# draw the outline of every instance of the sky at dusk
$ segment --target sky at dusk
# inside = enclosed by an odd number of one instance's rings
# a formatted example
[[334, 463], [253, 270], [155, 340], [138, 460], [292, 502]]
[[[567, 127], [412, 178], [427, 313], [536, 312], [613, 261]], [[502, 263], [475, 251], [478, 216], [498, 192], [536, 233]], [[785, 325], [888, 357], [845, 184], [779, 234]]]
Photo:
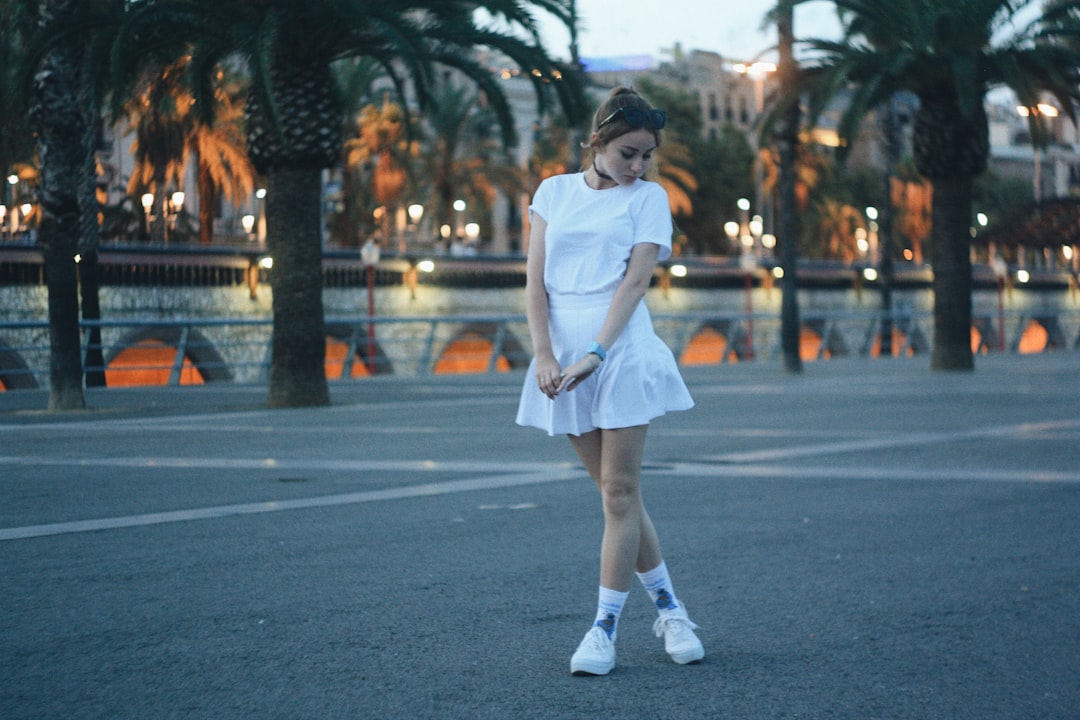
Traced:
[[[776, 44], [775, 28], [761, 29], [764, 14], [775, 4], [771, 1], [749, 0], [577, 0], [577, 9], [580, 20], [579, 37], [579, 54], [583, 57], [603, 57], [627, 55], [649, 55], [659, 58], [678, 41], [684, 50], [706, 50], [716, 52], [731, 60], [750, 60]], [[835, 17], [834, 5], [828, 2], [810, 2], [796, 9], [795, 32], [797, 37], [837, 37], [839, 27]], [[569, 33], [555, 22], [546, 22], [545, 42], [548, 50], [555, 57], [568, 58]], [[766, 53], [769, 59], [775, 59], [775, 53]]]

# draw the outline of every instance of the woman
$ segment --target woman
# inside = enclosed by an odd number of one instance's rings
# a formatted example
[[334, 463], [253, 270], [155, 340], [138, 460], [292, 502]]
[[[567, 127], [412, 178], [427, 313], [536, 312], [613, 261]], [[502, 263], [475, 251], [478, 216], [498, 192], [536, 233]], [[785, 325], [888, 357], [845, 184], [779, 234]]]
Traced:
[[516, 423], [546, 430], [550, 435], [566, 434], [602, 495], [604, 519], [597, 618], [570, 661], [574, 675], [605, 675], [614, 667], [617, 624], [636, 572], [660, 613], [653, 628], [674, 661], [683, 664], [700, 660], [705, 653], [686, 611], [674, 593], [653, 524], [642, 503], [640, 491], [641, 466], [648, 422], [666, 412], [689, 409], [694, 405], [670, 351], [656, 335], [643, 300], [657, 261], [671, 255], [672, 223], [666, 192], [657, 184], [643, 179], [667, 118], [630, 88], [616, 88], [596, 111], [588, 147], [594, 155], [587, 171], [548, 178], [540, 185], [530, 208], [531, 226], [527, 268], [527, 316], [535, 354], [520, 402]]

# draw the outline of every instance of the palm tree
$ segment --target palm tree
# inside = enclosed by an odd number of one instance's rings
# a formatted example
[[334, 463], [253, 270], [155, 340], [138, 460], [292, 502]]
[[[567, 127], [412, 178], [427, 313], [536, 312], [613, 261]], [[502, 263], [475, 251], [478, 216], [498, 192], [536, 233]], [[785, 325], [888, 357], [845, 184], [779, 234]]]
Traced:
[[187, 127], [187, 147], [196, 159], [197, 172], [196, 184], [199, 195], [199, 240], [201, 244], [212, 244], [214, 233], [214, 211], [219, 195], [237, 207], [250, 196], [254, 188], [255, 172], [247, 155], [242, 123], [243, 113], [243, 86], [237, 73], [223, 67], [218, 70], [217, 84], [214, 89], [215, 109], [212, 123], [197, 117]]
[[[102, 115], [102, 54], [125, 4], [123, 0], [86, 0], [77, 3], [60, 0], [41, 2], [24, 1], [6, 4], [24, 15], [20, 22], [37, 27], [33, 37], [23, 49], [19, 71], [34, 78], [30, 110], [36, 132], [41, 202], [40, 241], [45, 259], [49, 301], [50, 343], [51, 347], [49, 407], [56, 409], [78, 409], [85, 405], [78, 321], [80, 306], [84, 319], [99, 320], [97, 248], [100, 230], [96, 151]], [[87, 357], [88, 365], [102, 366], [99, 330], [93, 329], [90, 336]], [[103, 372], [86, 373], [87, 385], [104, 384]]]
[[228, 200], [238, 203], [251, 194], [254, 186], [254, 171], [247, 156], [240, 122], [243, 110], [238, 77], [223, 67], [216, 68], [210, 100], [214, 103], [212, 118], [207, 118], [197, 111], [195, 98], [190, 87], [188, 69], [191, 58], [185, 57], [165, 66], [153, 63], [145, 69], [134, 91], [128, 96], [123, 108], [124, 119], [136, 135], [132, 147], [134, 166], [127, 188], [128, 194], [134, 196], [142, 190], [150, 190], [154, 196], [153, 214], [157, 219], [150, 231], [153, 239], [160, 242], [165, 238], [165, 212], [168, 187], [182, 188], [190, 157], [196, 157], [196, 183], [199, 195], [199, 234], [201, 243], [211, 243], [213, 236], [213, 212], [219, 192]]
[[388, 83], [389, 79], [381, 65], [371, 58], [351, 58], [334, 66], [335, 74], [345, 102], [345, 111], [342, 131], [345, 139], [339, 170], [341, 181], [340, 203], [336, 203], [336, 210], [328, 219], [328, 230], [340, 245], [357, 246], [371, 231], [371, 212], [361, 212], [361, 208], [368, 210], [374, 208], [364, 176], [366, 165], [361, 159], [365, 152], [355, 153], [363, 131], [362, 119], [364, 110], [376, 101], [377, 87], [382, 83]]
[[[798, 104], [792, 103], [780, 111], [774, 130], [778, 158], [779, 214], [777, 229], [780, 265], [782, 270], [781, 331], [782, 365], [787, 373], [798, 373], [803, 370], [800, 350], [801, 324], [799, 318], [797, 252], [798, 219], [796, 212], [796, 160], [800, 147], [799, 128], [801, 113]], [[790, 96], [795, 89], [800, 71], [794, 53], [794, 0], [780, 0], [775, 17], [778, 35], [778, 70], [783, 94]]]
[[499, 190], [513, 197], [524, 188], [524, 177], [505, 152], [503, 147], [491, 133], [494, 117], [489, 107], [469, 89], [451, 82], [444, 84], [437, 97], [435, 109], [425, 117], [430, 135], [428, 151], [422, 155], [419, 176], [429, 179], [431, 213], [437, 225], [456, 227], [454, 201], [463, 200], [474, 216], [485, 216]]
[[409, 164], [416, 150], [416, 143], [407, 127], [409, 116], [400, 105], [390, 102], [389, 97], [384, 97], [381, 106], [368, 105], [361, 109], [357, 122], [358, 136], [345, 142], [345, 164], [351, 178], [358, 169], [364, 169], [370, 197], [375, 207], [382, 207], [383, 211], [380, 224], [384, 240], [389, 240], [393, 211], [401, 204], [409, 173]]
[[933, 186], [918, 174], [910, 162], [905, 162], [898, 165], [896, 174], [890, 181], [890, 202], [895, 211], [893, 226], [894, 235], [905, 239], [904, 247], [911, 246], [911, 260], [918, 265], [923, 263], [923, 240], [930, 235], [931, 229]]
[[[1034, 106], [1049, 94], [1075, 122], [1074, 105], [1080, 97], [1080, 53], [1073, 39], [1080, 31], [1080, 2], [1067, 0], [1051, 3], [1030, 22], [1025, 19], [1038, 12], [1042, 0], [833, 0], [844, 30], [842, 40], [803, 40], [812, 54], [805, 63], [800, 90], [810, 92], [810, 114], [820, 112], [825, 102], [850, 85], [856, 88], [838, 129], [844, 138], [854, 138], [861, 120], [901, 91], [911, 91], [920, 101], [914, 120], [914, 160], [919, 173], [933, 184], [931, 249], [934, 274], [934, 336], [931, 366], [934, 370], [971, 370], [974, 365], [970, 342], [971, 316], [971, 271], [969, 250], [973, 179], [986, 168], [989, 154], [988, 125], [983, 103], [989, 90], [1005, 86], [1013, 91], [1022, 105]], [[1047, 134], [1040, 115], [1031, 114], [1033, 138], [1045, 141]]]
[[147, 189], [153, 196], [153, 204], [149, 214], [157, 220], [148, 229], [151, 240], [160, 243], [166, 240], [166, 216], [168, 187], [182, 187], [186, 164], [186, 137], [184, 118], [193, 115], [194, 98], [184, 90], [183, 79], [186, 64], [182, 59], [164, 66], [154, 64], [147, 68], [137, 90], [125, 105], [128, 125], [135, 129], [135, 139], [132, 145], [134, 168], [128, 184], [128, 195]]
[[[267, 246], [274, 258], [273, 299], [274, 326], [269, 401], [272, 406], [324, 405], [330, 401], [324, 369], [325, 331], [321, 293], [322, 202], [320, 180], [322, 169], [335, 166], [341, 157], [343, 109], [331, 64], [351, 56], [377, 59], [401, 91], [409, 87], [420, 106], [429, 106], [439, 66], [454, 67], [481, 88], [500, 125], [505, 142], [513, 140], [513, 120], [509, 102], [495, 77], [473, 51], [478, 48], [492, 48], [526, 71], [542, 106], [554, 91], [566, 110], [577, 117], [583, 112], [576, 76], [550, 59], [539, 41], [539, 26], [532, 10], [541, 8], [564, 23], [570, 22], [566, 0], [531, 0], [369, 2], [358, 0], [156, 0], [131, 5], [128, 20], [117, 41], [114, 68], [119, 77], [138, 65], [137, 59], [170, 46], [178, 57], [190, 53], [196, 77], [205, 79], [220, 60], [236, 53], [247, 63], [253, 81], [246, 108], [248, 152], [258, 172], [267, 175]], [[494, 20], [483, 25], [476, 11], [485, 9]]]
[[[30, 112], [31, 121], [36, 130], [37, 149], [41, 162], [39, 181], [40, 205], [39, 241], [43, 251], [47, 285], [50, 334], [50, 409], [67, 410], [85, 408], [79, 324], [80, 311], [76, 257], [87, 228], [96, 225], [96, 216], [86, 198], [93, 198], [94, 136], [92, 118], [97, 106], [85, 78], [86, 45], [80, 43], [65, 43], [42, 53], [40, 59], [27, 59], [26, 66], [35, 70]], [[75, 0], [43, 0], [37, 6], [37, 26], [44, 33], [69, 21], [78, 9]], [[87, 244], [96, 245], [96, 236], [91, 236]]]
[[816, 229], [817, 241], [823, 256], [829, 259], [837, 259], [846, 264], [852, 263], [858, 255], [857, 242], [857, 230], [866, 229], [862, 214], [857, 208], [831, 198], [824, 198], [818, 204], [819, 223]]

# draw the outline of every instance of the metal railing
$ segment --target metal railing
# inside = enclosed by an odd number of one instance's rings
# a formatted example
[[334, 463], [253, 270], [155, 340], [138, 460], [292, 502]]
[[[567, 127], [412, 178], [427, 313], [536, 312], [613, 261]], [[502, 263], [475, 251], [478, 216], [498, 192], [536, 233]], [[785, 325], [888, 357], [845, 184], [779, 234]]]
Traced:
[[[108, 384], [187, 384], [193, 382], [266, 382], [271, 358], [272, 320], [187, 318], [87, 321], [82, 323], [84, 368], [87, 378], [108, 377]], [[531, 356], [526, 318], [522, 315], [455, 315], [451, 316], [327, 318], [327, 376], [334, 381], [348, 381], [376, 375], [420, 376], [449, 373], [487, 373], [526, 368]], [[728, 313], [657, 314], [652, 317], [657, 331], [683, 365], [776, 361], [780, 356], [780, 318], [774, 314]], [[973, 341], [977, 353], [1021, 353], [1080, 349], [1080, 311], [1030, 311], [975, 316]], [[801, 355], [807, 361], [846, 357], [874, 357], [879, 353], [880, 311], [802, 314]], [[49, 327], [45, 322], [0, 322], [0, 385], [9, 390], [47, 386], [49, 371]], [[933, 320], [929, 312], [896, 312], [893, 317], [893, 355], [920, 355], [930, 352]]]

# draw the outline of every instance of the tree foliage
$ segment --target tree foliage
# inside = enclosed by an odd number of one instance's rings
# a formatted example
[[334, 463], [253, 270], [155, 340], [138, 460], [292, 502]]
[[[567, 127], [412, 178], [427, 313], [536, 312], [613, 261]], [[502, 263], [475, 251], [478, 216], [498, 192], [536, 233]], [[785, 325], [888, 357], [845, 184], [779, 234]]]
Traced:
[[[474, 85], [494, 118], [504, 144], [511, 145], [516, 135], [510, 103], [487, 59], [497, 55], [519, 69], [532, 85], [541, 111], [556, 100], [575, 123], [583, 116], [582, 94], [575, 71], [552, 60], [540, 42], [540, 26], [534, 12], [537, 8], [568, 24], [572, 3], [556, 0], [471, 2], [452, 0], [380, 3], [363, 0], [147, 0], [131, 4], [115, 43], [112, 66], [115, 84], [127, 86], [147, 58], [190, 56], [195, 101], [204, 112], [211, 113], [212, 70], [227, 58], [236, 57], [245, 64], [253, 80], [245, 108], [248, 153], [257, 170], [267, 176], [267, 245], [274, 258], [274, 334], [270, 380], [270, 404], [287, 406], [328, 404], [329, 392], [324, 372], [325, 332], [321, 293], [322, 201], [309, 187], [318, 187], [322, 170], [339, 164], [342, 154], [345, 107], [333, 68], [342, 59], [367, 58], [378, 64], [402, 98], [413, 98], [420, 108], [433, 107], [445, 69], [452, 69]], [[489, 21], [477, 14], [483, 8]]]
[[[833, 0], [844, 31], [841, 40], [803, 39], [808, 54], [796, 89], [775, 105], [771, 118], [806, 96], [811, 120], [841, 91], [852, 90], [838, 128], [841, 137], [851, 142], [864, 118], [904, 90], [918, 97], [913, 136], [915, 167], [933, 186], [932, 215], [932, 261], [934, 272], [934, 338], [931, 368], [938, 370], [967, 370], [973, 367], [971, 347], [971, 275], [969, 247], [973, 180], [986, 169], [989, 154], [988, 125], [983, 103], [989, 90], [1000, 87], [1011, 88], [1022, 105], [1033, 106], [1049, 97], [1075, 122], [1075, 105], [1080, 96], [1080, 53], [1075, 40], [1080, 33], [1080, 2], [1061, 0], [1043, 7], [1035, 0]], [[1029, 120], [1036, 143], [1045, 142], [1048, 133], [1041, 116], [1033, 113]], [[772, 11], [774, 17], [792, 5], [784, 0]]]

